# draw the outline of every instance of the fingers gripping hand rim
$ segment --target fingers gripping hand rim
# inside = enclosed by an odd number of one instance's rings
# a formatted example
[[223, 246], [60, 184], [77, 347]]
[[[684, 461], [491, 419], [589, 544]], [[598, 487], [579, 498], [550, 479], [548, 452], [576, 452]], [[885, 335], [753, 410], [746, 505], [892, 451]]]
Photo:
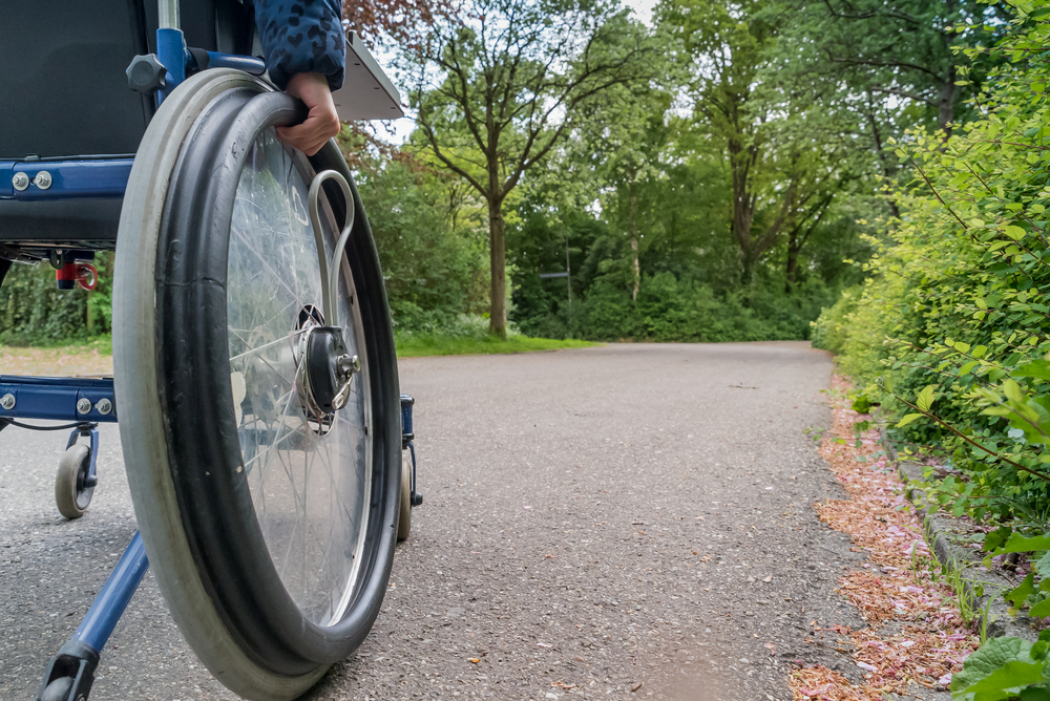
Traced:
[[288, 94], [303, 101], [309, 109], [309, 114], [303, 123], [295, 126], [278, 128], [277, 135], [280, 140], [310, 156], [316, 154], [328, 140], [334, 137], [340, 132], [341, 126], [326, 77], [319, 73], [302, 73], [294, 76], [289, 82], [287, 89]]

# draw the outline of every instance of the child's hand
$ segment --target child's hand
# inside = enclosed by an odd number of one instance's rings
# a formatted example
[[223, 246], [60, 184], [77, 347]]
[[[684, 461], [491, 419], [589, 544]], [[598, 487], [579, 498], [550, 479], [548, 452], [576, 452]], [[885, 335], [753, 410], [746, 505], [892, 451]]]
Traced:
[[292, 127], [279, 127], [275, 130], [280, 140], [310, 156], [314, 155], [327, 141], [339, 133], [341, 126], [326, 77], [320, 73], [298, 73], [289, 80], [286, 91], [290, 95], [303, 101], [309, 109], [308, 117], [303, 123]]

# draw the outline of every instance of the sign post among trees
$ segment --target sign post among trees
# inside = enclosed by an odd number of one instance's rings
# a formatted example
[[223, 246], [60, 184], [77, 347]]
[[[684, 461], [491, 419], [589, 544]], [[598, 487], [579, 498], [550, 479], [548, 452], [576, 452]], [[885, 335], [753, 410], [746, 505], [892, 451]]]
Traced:
[[506, 339], [506, 264], [504, 203], [525, 172], [542, 162], [559, 142], [570, 134], [589, 102], [612, 86], [628, 84], [647, 77], [645, 59], [650, 50], [645, 29], [629, 19], [627, 11], [614, 5], [591, 5], [568, 0], [469, 0], [463, 10], [463, 24], [437, 24], [429, 40], [410, 53], [416, 84], [410, 95], [422, 138], [442, 166], [467, 181], [487, 201], [490, 251], [490, 333]]

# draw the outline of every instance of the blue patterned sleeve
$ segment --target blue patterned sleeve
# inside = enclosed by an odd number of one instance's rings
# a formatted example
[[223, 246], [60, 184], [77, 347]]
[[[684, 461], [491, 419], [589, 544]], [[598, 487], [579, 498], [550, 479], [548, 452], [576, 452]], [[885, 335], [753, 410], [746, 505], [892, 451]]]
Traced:
[[345, 47], [341, 24], [341, 2], [337, 0], [255, 0], [256, 21], [270, 78], [279, 89], [285, 89], [290, 78], [297, 73], [318, 72], [327, 76], [330, 88], [334, 91], [342, 85], [344, 75]]

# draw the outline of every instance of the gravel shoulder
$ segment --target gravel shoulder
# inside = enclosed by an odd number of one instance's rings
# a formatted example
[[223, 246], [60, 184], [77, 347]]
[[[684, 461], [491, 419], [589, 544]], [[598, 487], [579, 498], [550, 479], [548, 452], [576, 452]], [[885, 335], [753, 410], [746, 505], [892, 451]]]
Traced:
[[[841, 667], [849, 662], [832, 641], [804, 643], [812, 624], [864, 626], [853, 609], [833, 592], [843, 570], [859, 561], [846, 536], [821, 526], [811, 504], [844, 495], [803, 430], [830, 421], [820, 391], [830, 383], [832, 360], [804, 343], [628, 345], [509, 356], [401, 359], [401, 389], [415, 396], [420, 488], [427, 501], [413, 513], [412, 537], [400, 547], [384, 610], [366, 644], [310, 694], [313, 699], [491, 698], [502, 699], [790, 699], [786, 678], [795, 661]], [[34, 692], [47, 658], [70, 635], [135, 527], [114, 427], [103, 433], [102, 484], [85, 519], [63, 523], [54, 507], [51, 482], [64, 441], [55, 435], [8, 430], [0, 435], [0, 638], [0, 698], [26, 698]], [[233, 697], [201, 670], [174, 627], [149, 575], [107, 649], [92, 699], [228, 699]]]

